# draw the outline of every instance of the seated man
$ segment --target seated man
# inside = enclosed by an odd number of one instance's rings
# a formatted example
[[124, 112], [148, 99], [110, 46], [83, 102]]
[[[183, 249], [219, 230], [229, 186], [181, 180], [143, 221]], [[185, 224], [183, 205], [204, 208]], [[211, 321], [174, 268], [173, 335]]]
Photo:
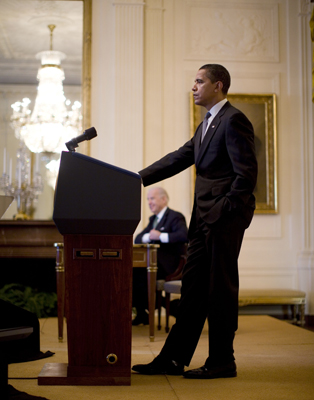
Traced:
[[[168, 204], [169, 198], [167, 193], [163, 188], [157, 187], [149, 189], [147, 197], [149, 207], [153, 214], [149, 219], [149, 223], [143, 231], [135, 237], [135, 243], [146, 243], [159, 244], [160, 248], [157, 251], [157, 279], [163, 279], [174, 272], [178, 266], [181, 254], [185, 254], [185, 243], [188, 241], [187, 236], [187, 228], [185, 218], [181, 213], [168, 208]], [[133, 325], [148, 324], [148, 315], [146, 311], [148, 304], [147, 271], [141, 268], [133, 268], [133, 307], [135, 307], [137, 312], [136, 318], [132, 322]]]

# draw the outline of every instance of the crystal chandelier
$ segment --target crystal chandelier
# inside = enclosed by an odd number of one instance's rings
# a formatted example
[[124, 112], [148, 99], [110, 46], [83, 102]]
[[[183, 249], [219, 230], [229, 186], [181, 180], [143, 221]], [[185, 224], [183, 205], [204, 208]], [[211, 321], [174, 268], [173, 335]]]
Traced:
[[82, 129], [82, 117], [80, 109], [81, 105], [79, 101], [75, 101], [71, 109], [66, 108], [70, 105], [70, 101], [66, 100], [63, 89], [64, 72], [60, 65], [62, 60], [66, 57], [64, 53], [52, 50], [52, 35], [56, 25], [48, 25], [50, 32], [50, 50], [41, 52], [36, 55], [36, 58], [41, 60], [41, 68], [39, 68], [37, 78], [39, 82], [37, 95], [34, 107], [33, 112], [29, 109], [30, 99], [24, 98], [22, 102], [17, 102], [11, 105], [13, 109], [13, 114], [11, 120], [17, 138], [23, 141], [30, 150], [35, 153], [61, 153], [65, 148], [64, 143], [76, 136]]

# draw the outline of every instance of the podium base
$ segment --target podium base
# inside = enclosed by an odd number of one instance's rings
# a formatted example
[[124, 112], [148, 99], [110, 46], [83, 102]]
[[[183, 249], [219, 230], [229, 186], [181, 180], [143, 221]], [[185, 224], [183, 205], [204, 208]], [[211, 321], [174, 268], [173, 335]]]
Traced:
[[101, 375], [75, 376], [68, 376], [68, 363], [46, 363], [40, 373], [38, 377], [38, 385], [45, 385], [74, 386], [78, 385], [85, 386], [127, 386], [131, 385], [131, 376], [107, 376]]

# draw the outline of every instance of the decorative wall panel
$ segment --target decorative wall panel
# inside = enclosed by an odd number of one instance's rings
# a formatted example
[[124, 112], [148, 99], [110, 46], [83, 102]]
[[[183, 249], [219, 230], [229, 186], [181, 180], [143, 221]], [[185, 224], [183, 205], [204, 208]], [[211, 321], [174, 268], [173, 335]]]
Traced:
[[278, 8], [277, 4], [265, 4], [264, 2], [230, 4], [226, 4], [226, 2], [217, 2], [213, 3], [201, 1], [187, 1], [186, 6], [186, 19], [185, 58], [190, 60], [207, 59], [217, 59], [225, 61], [279, 62], [279, 54], [278, 50], [279, 46], [278, 23]]

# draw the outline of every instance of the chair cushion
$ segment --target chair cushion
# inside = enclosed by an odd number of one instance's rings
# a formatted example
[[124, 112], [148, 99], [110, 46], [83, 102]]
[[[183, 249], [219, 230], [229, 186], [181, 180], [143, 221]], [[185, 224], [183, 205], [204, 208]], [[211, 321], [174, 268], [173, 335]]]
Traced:
[[164, 289], [165, 280], [157, 280], [156, 285], [156, 290], [159, 291], [163, 291]]
[[290, 289], [239, 289], [239, 304], [240, 306], [252, 304], [270, 304], [274, 305], [278, 304], [285, 305], [299, 305], [306, 304], [306, 293], [302, 291]]
[[164, 283], [164, 291], [167, 293], [173, 293], [180, 294], [181, 292], [182, 281], [180, 280], [177, 280], [173, 281], [169, 281]]
[[239, 292], [239, 297], [292, 297], [305, 297], [306, 293], [302, 291], [290, 289], [240, 289]]

